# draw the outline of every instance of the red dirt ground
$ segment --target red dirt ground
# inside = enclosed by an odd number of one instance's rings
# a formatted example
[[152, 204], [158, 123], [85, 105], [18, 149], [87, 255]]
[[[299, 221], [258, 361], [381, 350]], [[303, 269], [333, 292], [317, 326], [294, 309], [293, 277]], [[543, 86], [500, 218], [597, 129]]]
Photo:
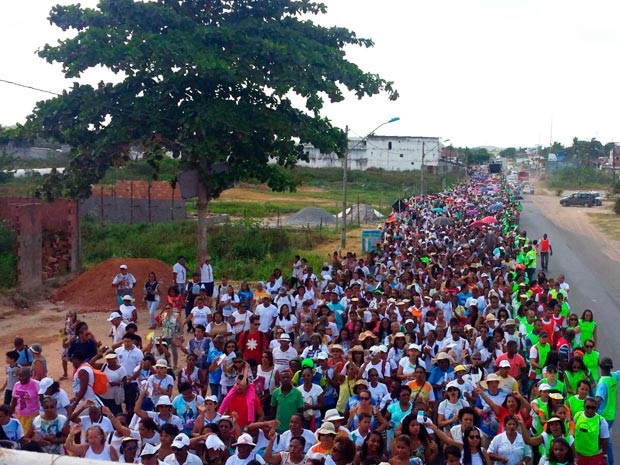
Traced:
[[155, 259], [128, 259], [113, 258], [89, 269], [67, 283], [55, 293], [51, 300], [55, 303], [59, 304], [63, 303], [64, 307], [68, 309], [74, 309], [79, 312], [99, 311], [117, 308], [116, 297], [116, 290], [111, 285], [115, 275], [119, 272], [120, 264], [127, 264], [129, 272], [133, 274], [137, 281], [134, 291], [135, 305], [140, 309], [144, 307], [143, 298], [143, 286], [150, 272], [154, 272], [160, 285], [160, 295], [165, 298], [168, 286], [172, 284], [172, 265]]

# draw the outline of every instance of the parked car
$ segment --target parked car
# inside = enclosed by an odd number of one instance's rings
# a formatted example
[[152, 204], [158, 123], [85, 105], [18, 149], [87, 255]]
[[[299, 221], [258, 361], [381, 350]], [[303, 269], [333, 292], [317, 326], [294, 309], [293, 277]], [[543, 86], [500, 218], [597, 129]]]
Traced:
[[594, 191], [590, 191], [588, 192], [594, 195], [596, 200], [595, 205], [600, 206], [601, 206], [604, 198], [602, 194], [598, 192]]
[[524, 195], [525, 194], [534, 194], [535, 192], [535, 187], [530, 184], [524, 184], [521, 189]]
[[563, 197], [560, 201], [561, 206], [582, 206], [591, 207], [597, 204], [596, 196], [590, 192], [578, 192], [569, 196]]

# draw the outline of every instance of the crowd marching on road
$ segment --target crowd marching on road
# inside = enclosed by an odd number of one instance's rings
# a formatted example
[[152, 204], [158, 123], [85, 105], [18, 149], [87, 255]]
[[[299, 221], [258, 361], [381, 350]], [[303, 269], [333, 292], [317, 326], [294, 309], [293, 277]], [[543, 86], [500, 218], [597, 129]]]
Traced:
[[[597, 347], [598, 329], [593, 309], [571, 307], [571, 287], [563, 274], [549, 275], [553, 252], [549, 236], [531, 238], [518, 226], [521, 207], [502, 178], [480, 176], [443, 193], [401, 200], [383, 226], [379, 248], [365, 256], [335, 252], [320, 270], [315, 270], [299, 255], [292, 260], [289, 277], [277, 269], [265, 281], [251, 285], [244, 281], [238, 290], [212, 266], [209, 256], [193, 274], [181, 256], [172, 268], [173, 286], [161, 290], [154, 272], [138, 270], [149, 278], [140, 284], [124, 264], [111, 282], [117, 305], [109, 316], [110, 334], [93, 334], [75, 312], [68, 313], [64, 331], [63, 375], [48, 373], [42, 345], [17, 338], [6, 356], [5, 399], [0, 411], [0, 442], [27, 450], [126, 463], [195, 465], [383, 465], [417, 465], [441, 463], [472, 465], [614, 465], [610, 432], [616, 416], [616, 394], [620, 373]], [[144, 286], [144, 302], [135, 302], [133, 289]], [[72, 378], [72, 392], [64, 392], [58, 380]]]

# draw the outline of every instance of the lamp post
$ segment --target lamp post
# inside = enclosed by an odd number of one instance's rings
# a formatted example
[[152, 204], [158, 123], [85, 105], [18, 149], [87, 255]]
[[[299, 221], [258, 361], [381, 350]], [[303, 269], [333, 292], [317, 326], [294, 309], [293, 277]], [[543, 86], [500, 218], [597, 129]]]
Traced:
[[349, 130], [348, 126], [346, 126], [347, 149], [343, 158], [343, 201], [342, 222], [342, 226], [340, 248], [341, 252], [345, 248], [346, 244], [347, 222], [347, 182], [348, 160], [350, 151], [354, 149], [364, 142], [370, 137], [374, 135], [375, 132], [383, 126], [400, 120], [400, 117], [393, 117], [387, 121], [383, 122], [356, 143], [350, 148], [348, 144], [349, 140], [348, 138]]

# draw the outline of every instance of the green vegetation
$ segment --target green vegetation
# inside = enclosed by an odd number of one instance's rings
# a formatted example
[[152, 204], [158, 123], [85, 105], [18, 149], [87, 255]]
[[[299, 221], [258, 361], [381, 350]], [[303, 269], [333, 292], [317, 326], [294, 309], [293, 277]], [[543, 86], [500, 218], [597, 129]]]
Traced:
[[[227, 274], [232, 280], [250, 279], [254, 280], [263, 279], [271, 273], [275, 267], [280, 267], [286, 275], [292, 257], [296, 254], [302, 254], [315, 269], [319, 269], [324, 259], [312, 251], [318, 246], [328, 241], [337, 240], [339, 232], [334, 229], [296, 229], [270, 228], [262, 226], [256, 221], [246, 220], [210, 228], [211, 246], [209, 251], [213, 256], [213, 263], [219, 274]], [[82, 221], [82, 259], [85, 267], [93, 266], [109, 258], [116, 257], [146, 257], [158, 259], [171, 264], [181, 255], [188, 257], [188, 265], [192, 270], [195, 266], [196, 242], [195, 222], [189, 220], [184, 222], [149, 224], [101, 224], [89, 221]]]
[[574, 167], [570, 167], [558, 171], [552, 174], [546, 182], [547, 186], [551, 188], [562, 189], [578, 188], [603, 189], [608, 189], [612, 182], [611, 174], [594, 168]]
[[17, 244], [15, 234], [6, 222], [0, 222], [0, 288], [11, 288], [16, 286], [18, 277], [17, 272], [17, 265], [18, 261], [17, 252]]

